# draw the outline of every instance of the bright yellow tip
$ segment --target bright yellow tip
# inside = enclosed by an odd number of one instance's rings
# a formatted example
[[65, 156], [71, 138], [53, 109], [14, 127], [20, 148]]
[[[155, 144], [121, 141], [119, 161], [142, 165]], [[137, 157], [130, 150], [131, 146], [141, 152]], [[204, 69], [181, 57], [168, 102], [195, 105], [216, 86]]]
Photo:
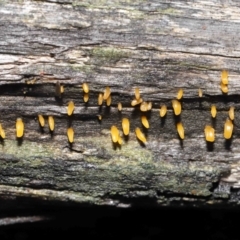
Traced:
[[85, 103], [88, 102], [89, 98], [89, 93], [84, 93], [83, 98], [83, 99]]
[[24, 124], [21, 118], [17, 118], [16, 123], [16, 135], [19, 139], [20, 138], [23, 136], [24, 130]]
[[226, 85], [228, 84], [228, 71], [227, 70], [223, 70], [221, 74], [221, 82]]
[[183, 96], [183, 89], [179, 89], [178, 93], [177, 94], [177, 99], [180, 100]]
[[144, 143], [148, 142], [147, 141], [145, 137], [145, 136], [140, 129], [141, 128], [136, 128], [135, 131], [137, 138]]
[[215, 118], [217, 113], [217, 110], [215, 105], [212, 105], [211, 108], [211, 114], [212, 118]]
[[178, 123], [177, 124], [177, 130], [180, 138], [183, 139], [184, 139], [184, 130], [183, 126], [181, 122], [180, 122]]
[[226, 85], [221, 82], [220, 87], [222, 92], [224, 93], [228, 93], [228, 85]]
[[106, 100], [106, 105], [109, 106], [111, 105], [111, 96], [110, 94]]
[[122, 111], [122, 105], [120, 101], [118, 104], [118, 111]]
[[89, 87], [87, 83], [83, 83], [82, 86], [84, 93], [89, 93]]
[[130, 124], [129, 119], [125, 118], [123, 118], [122, 121], [122, 127], [124, 135], [128, 135], [130, 130]]
[[44, 127], [45, 123], [44, 117], [42, 115], [38, 115], [38, 120], [41, 127]]
[[205, 134], [206, 141], [210, 142], [214, 142], [215, 140], [215, 132], [214, 128], [210, 127], [212, 126], [206, 125], [204, 130]]
[[203, 93], [201, 88], [199, 88], [198, 93], [199, 97], [201, 98], [203, 95]]
[[164, 117], [165, 116], [167, 112], [167, 108], [166, 105], [162, 105], [160, 109], [160, 117]]
[[132, 100], [131, 105], [131, 106], [135, 106], [141, 103], [142, 103], [143, 99], [142, 101], [142, 98], [138, 99], [139, 100], [136, 99]]
[[143, 112], [149, 111], [148, 110], [148, 103], [146, 102], [142, 102], [140, 106], [140, 110]]
[[118, 142], [119, 134], [119, 132], [116, 126], [112, 126], [111, 128], [111, 132], [112, 140], [114, 143]]
[[68, 104], [67, 112], [68, 116], [71, 116], [73, 113], [75, 106], [73, 101], [70, 101]]
[[70, 143], [73, 143], [74, 139], [74, 131], [72, 127], [70, 127], [69, 129], [68, 127], [67, 133], [68, 139]]
[[103, 101], [103, 94], [101, 93], [99, 93], [98, 100], [98, 104], [99, 106], [102, 105]]
[[135, 88], [135, 96], [136, 100], [139, 100], [140, 98], [140, 93], [139, 88]]
[[106, 100], [107, 100], [111, 93], [111, 91], [109, 87], [106, 87], [105, 91], [104, 92], [103, 99]]
[[141, 121], [143, 125], [145, 128], [149, 128], [149, 123], [147, 117], [143, 115], [142, 117], [141, 115]]
[[0, 135], [2, 139], [5, 139], [5, 133], [4, 128], [3, 130], [1, 123], [0, 125]]
[[48, 117], [48, 122], [50, 130], [53, 131], [54, 129], [54, 118], [51, 116]]
[[227, 119], [224, 125], [224, 138], [226, 139], [230, 139], [232, 137], [233, 129], [233, 124], [231, 120], [229, 119]]
[[174, 112], [175, 115], [180, 115], [181, 113], [181, 103], [177, 100], [172, 100], [172, 105]]
[[234, 120], [234, 107], [230, 107], [229, 112], [229, 118], [232, 120]]

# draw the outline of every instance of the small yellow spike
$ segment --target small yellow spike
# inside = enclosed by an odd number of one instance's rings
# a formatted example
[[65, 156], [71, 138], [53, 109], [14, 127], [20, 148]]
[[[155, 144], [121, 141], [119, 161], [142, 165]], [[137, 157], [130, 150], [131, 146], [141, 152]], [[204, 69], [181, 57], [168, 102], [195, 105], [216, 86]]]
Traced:
[[69, 101], [67, 111], [68, 116], [71, 116], [73, 113], [75, 106], [73, 101]]
[[83, 83], [82, 86], [84, 93], [89, 93], [89, 87], [87, 83]]
[[233, 128], [233, 124], [231, 120], [229, 119], [227, 119], [224, 125], [224, 138], [226, 139], [230, 139], [232, 136]]
[[180, 115], [181, 113], [181, 103], [177, 100], [172, 100], [172, 105], [174, 112], [175, 115]]
[[137, 138], [144, 143], [148, 142], [147, 141], [145, 137], [145, 136], [140, 129], [141, 128], [136, 128], [135, 131]]
[[177, 130], [180, 138], [183, 139], [184, 139], [184, 128], [181, 122], [177, 123]]
[[44, 127], [45, 123], [44, 117], [42, 115], [38, 115], [38, 120], [41, 127]]
[[131, 105], [131, 106], [135, 106], [143, 102], [142, 98], [138, 99], [139, 100], [136, 99], [132, 100]]
[[142, 102], [140, 106], [140, 110], [143, 112], [149, 111], [148, 110], [148, 103], [146, 102]]
[[51, 116], [48, 117], [48, 122], [50, 130], [53, 131], [54, 129], [54, 118]]
[[105, 91], [104, 92], [103, 99], [106, 100], [107, 100], [111, 93], [111, 91], [109, 87], [106, 87]]
[[21, 118], [17, 118], [16, 123], [16, 135], [19, 139], [20, 138], [23, 136], [24, 130], [24, 124]]
[[118, 111], [122, 111], [122, 103], [120, 101], [118, 104]]
[[222, 92], [224, 93], [228, 93], [228, 85], [226, 85], [221, 82], [220, 87]]
[[128, 135], [130, 130], [130, 124], [129, 119], [125, 118], [123, 118], [122, 121], [122, 127], [124, 135]]
[[229, 110], [229, 118], [232, 120], [234, 120], [234, 108], [232, 105]]
[[182, 99], [183, 95], [183, 89], [182, 88], [178, 90], [177, 97], [178, 100]]
[[2, 139], [5, 139], [5, 133], [4, 128], [3, 130], [1, 123], [0, 125], [0, 135]]
[[166, 105], [162, 105], [160, 109], [160, 117], [164, 117], [165, 116], [167, 112], [167, 108]]
[[210, 142], [214, 142], [215, 140], [215, 132], [214, 128], [210, 127], [212, 126], [206, 125], [204, 130], [205, 134], [206, 141]]
[[111, 105], [111, 96], [110, 94], [106, 100], [106, 105], [109, 106]]
[[101, 93], [99, 93], [98, 100], [98, 104], [99, 106], [102, 105], [103, 101], [103, 94]]
[[121, 145], [122, 145], [123, 140], [122, 139], [120, 135], [118, 138], [118, 144]]
[[148, 102], [147, 105], [147, 109], [148, 111], [152, 109], [152, 102]]
[[211, 108], [211, 114], [212, 118], [215, 118], [217, 113], [217, 110], [215, 105], [212, 105]]
[[60, 89], [61, 94], [65, 93], [64, 92], [64, 86], [62, 85], [61, 84]]
[[74, 131], [72, 127], [68, 128], [67, 131], [68, 141], [71, 143], [73, 143], [74, 139]]
[[102, 119], [102, 115], [97, 115], [99, 121], [103, 120]]
[[221, 82], [226, 85], [228, 84], [228, 71], [227, 70], [223, 70], [221, 74]]
[[199, 97], [202, 98], [203, 94], [202, 90], [203, 89], [199, 88], [198, 93]]
[[149, 128], [149, 123], [147, 117], [143, 115], [142, 117], [141, 115], [141, 121], [143, 125], [145, 128]]
[[83, 99], [85, 103], [89, 101], [89, 93], [84, 93], [83, 98]]
[[140, 98], [140, 93], [139, 88], [135, 88], [135, 96], [136, 100], [139, 100]]
[[116, 126], [112, 126], [111, 129], [111, 134], [112, 140], [114, 143], [118, 142], [119, 135], [119, 131]]

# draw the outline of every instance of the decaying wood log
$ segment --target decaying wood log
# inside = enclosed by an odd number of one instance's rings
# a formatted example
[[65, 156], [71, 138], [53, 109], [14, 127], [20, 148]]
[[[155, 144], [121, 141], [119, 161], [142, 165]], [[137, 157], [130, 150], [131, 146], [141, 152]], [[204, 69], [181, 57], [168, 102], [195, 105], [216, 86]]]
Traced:
[[[18, 1], [0, 0], [1, 23], [0, 28], [1, 47], [0, 56], [1, 71], [0, 80], [0, 121], [6, 133], [6, 139], [1, 141], [0, 186], [1, 198], [6, 199], [18, 197], [24, 197], [42, 200], [128, 207], [139, 204], [160, 205], [221, 205], [228, 206], [239, 203], [240, 169], [240, 151], [239, 106], [240, 74], [239, 66], [240, 48], [239, 42], [240, 17], [238, 1], [157, 1], [118, 1], [66, 0], [30, 1]], [[148, 141], [144, 147], [136, 138], [134, 129], [139, 126], [142, 130], [139, 107], [131, 107], [135, 87], [140, 87], [142, 99], [153, 102], [153, 109], [147, 113], [151, 128], [144, 130]], [[120, 148], [111, 142], [110, 127], [115, 124], [120, 130], [122, 116], [130, 119], [130, 133]], [[235, 107], [234, 134], [230, 142], [223, 139], [223, 127], [230, 105]], [[181, 118], [175, 118], [170, 101], [175, 98], [180, 87], [184, 90]], [[110, 107], [105, 106], [99, 107], [97, 100], [99, 93], [104, 91], [106, 85], [111, 88], [112, 103]], [[217, 140], [211, 145], [205, 144], [204, 129], [206, 123], [214, 126]], [[220, 88], [220, 75], [223, 68], [229, 71], [229, 94], [223, 95]], [[47, 122], [47, 116], [53, 116], [55, 120], [55, 131], [51, 135], [47, 124], [41, 130], [37, 117], [41, 113]], [[25, 126], [24, 136], [21, 140], [16, 139], [15, 123], [17, 118], [22, 118]], [[88, 103], [83, 103], [83, 93], [81, 85], [86, 81], [90, 88], [90, 98]], [[180, 141], [176, 129], [176, 122], [181, 120], [185, 130], [185, 139]], [[75, 139], [71, 146], [68, 142], [66, 133], [69, 126], [74, 127]], [[72, 117], [67, 116], [66, 107], [70, 100], [74, 101], [75, 109]], [[167, 116], [161, 120], [159, 116], [159, 109], [161, 104], [166, 104], [168, 108]], [[55, 87], [58, 81], [65, 88], [61, 97], [55, 97]], [[210, 108], [215, 103], [218, 111], [216, 120], [211, 119]], [[117, 108], [118, 101], [122, 103], [124, 109], [120, 113]], [[198, 97], [198, 88], [203, 89], [203, 98]], [[102, 121], [98, 120], [97, 115], [102, 115]]]

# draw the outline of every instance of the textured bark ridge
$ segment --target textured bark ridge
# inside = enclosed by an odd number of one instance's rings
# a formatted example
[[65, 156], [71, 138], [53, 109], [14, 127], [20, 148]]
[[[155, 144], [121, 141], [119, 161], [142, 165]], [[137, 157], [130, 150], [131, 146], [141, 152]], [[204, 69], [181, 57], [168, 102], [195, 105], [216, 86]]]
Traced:
[[[59, 201], [127, 207], [137, 204], [159, 205], [200, 205], [221, 204], [227, 206], [239, 203], [240, 136], [239, 125], [240, 76], [239, 69], [240, 45], [240, 17], [238, 1], [154, 1], [91, 1], [52, 0], [46, 1], [16, 1], [0, 0], [0, 23], [0, 62], [1, 66], [0, 85], [0, 121], [6, 133], [6, 139], [1, 142], [0, 169], [0, 193], [2, 198], [25, 197], [41, 200]], [[142, 128], [140, 118], [142, 114], [138, 107], [131, 107], [135, 87], [140, 87], [141, 97], [146, 101], [152, 101], [153, 109], [147, 113], [151, 128], [144, 130], [148, 141], [144, 147], [137, 139], [134, 131], [136, 127]], [[179, 87], [184, 89], [181, 118], [185, 131], [185, 138], [182, 142], [178, 136], [175, 123], [180, 120], [174, 117], [170, 100], [175, 98]], [[130, 118], [131, 132], [120, 147], [113, 145], [110, 135], [110, 127], [115, 124], [120, 130], [122, 117]], [[226, 142], [223, 137], [223, 127], [230, 106], [235, 106], [234, 136], [232, 140]], [[97, 103], [98, 94], [103, 91], [108, 85], [112, 92], [112, 103], [110, 107], [103, 105], [100, 109]], [[213, 145], [207, 145], [204, 136], [204, 128], [206, 124], [214, 125], [217, 139]], [[220, 74], [223, 69], [229, 70], [229, 95], [223, 95], [220, 89]], [[47, 122], [47, 116], [53, 116], [55, 120], [55, 133], [50, 134], [47, 123], [41, 130], [37, 118], [38, 114], [42, 114]], [[23, 140], [16, 140], [15, 123], [19, 116], [23, 119], [25, 130]], [[86, 105], [83, 101], [83, 92], [81, 86], [86, 81], [90, 88], [90, 99]], [[75, 141], [71, 146], [68, 142], [66, 132], [70, 124], [75, 132]], [[66, 107], [70, 100], [74, 101], [76, 107], [72, 117], [67, 116]], [[168, 108], [167, 116], [161, 120], [159, 116], [160, 104], [166, 104]], [[64, 86], [64, 92], [60, 98], [55, 96], [55, 87], [57, 82]], [[215, 103], [218, 111], [216, 120], [211, 120], [210, 107]], [[117, 108], [118, 101], [122, 103], [124, 109], [120, 113]], [[203, 89], [203, 98], [198, 97], [198, 88]], [[102, 115], [102, 121], [98, 121], [98, 114]]]

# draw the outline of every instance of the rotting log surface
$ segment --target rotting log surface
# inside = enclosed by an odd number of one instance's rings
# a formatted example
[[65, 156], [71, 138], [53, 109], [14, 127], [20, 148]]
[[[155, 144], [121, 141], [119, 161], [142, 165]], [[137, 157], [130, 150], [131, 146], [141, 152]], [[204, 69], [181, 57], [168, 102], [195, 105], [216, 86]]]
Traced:
[[[72, 1], [68, 0], [28, 1], [16, 1], [0, 0], [0, 62], [1, 66], [0, 85], [0, 101], [1, 123], [6, 133], [6, 140], [1, 142], [0, 169], [0, 193], [2, 198], [24, 197], [42, 200], [128, 207], [136, 204], [159, 205], [219, 205], [230, 206], [239, 204], [239, 195], [240, 179], [238, 175], [240, 155], [239, 105], [240, 75], [239, 65], [240, 49], [240, 14], [238, 1], [209, 1], [142, 1]], [[148, 142], [144, 147], [136, 140], [134, 129], [141, 126], [139, 109], [131, 107], [135, 87], [139, 87], [144, 100], [153, 102], [153, 109], [148, 115], [151, 128], [146, 132]], [[120, 149], [112, 145], [110, 134], [110, 127], [115, 124], [120, 130], [122, 117], [128, 117], [131, 122], [131, 133]], [[181, 119], [185, 129], [185, 140], [180, 142], [177, 133], [171, 103], [180, 87], [184, 89]], [[233, 141], [226, 142], [223, 138], [223, 126], [230, 106], [235, 106], [235, 121]], [[39, 113], [45, 116], [53, 115], [55, 120], [55, 128], [53, 136], [49, 132], [47, 124], [42, 132], [36, 119]], [[110, 108], [104, 105], [100, 109], [97, 104], [98, 93], [104, 91], [106, 86], [110, 86], [112, 93], [112, 104]], [[221, 69], [229, 69], [229, 95], [223, 96], [219, 87]], [[212, 147], [206, 145], [203, 128], [207, 124], [213, 124], [216, 130], [216, 140]], [[17, 117], [24, 119], [25, 133], [22, 141], [16, 141], [15, 124]], [[88, 104], [84, 104], [81, 85], [84, 81], [90, 84], [90, 99]], [[75, 141], [71, 148], [67, 140], [66, 130], [71, 123], [75, 132]], [[55, 98], [55, 85], [58, 80], [64, 86], [65, 91], [61, 99]], [[73, 117], [69, 118], [66, 113], [66, 107], [69, 100], [73, 100], [76, 106]], [[164, 103], [168, 108], [167, 117], [162, 121], [159, 116], [159, 106]], [[216, 104], [218, 111], [216, 121], [212, 122], [210, 111], [211, 104]], [[122, 102], [124, 110], [120, 114], [117, 109], [117, 102]], [[198, 87], [203, 89], [203, 99], [198, 98]], [[97, 120], [98, 113], [104, 117], [101, 123]]]

